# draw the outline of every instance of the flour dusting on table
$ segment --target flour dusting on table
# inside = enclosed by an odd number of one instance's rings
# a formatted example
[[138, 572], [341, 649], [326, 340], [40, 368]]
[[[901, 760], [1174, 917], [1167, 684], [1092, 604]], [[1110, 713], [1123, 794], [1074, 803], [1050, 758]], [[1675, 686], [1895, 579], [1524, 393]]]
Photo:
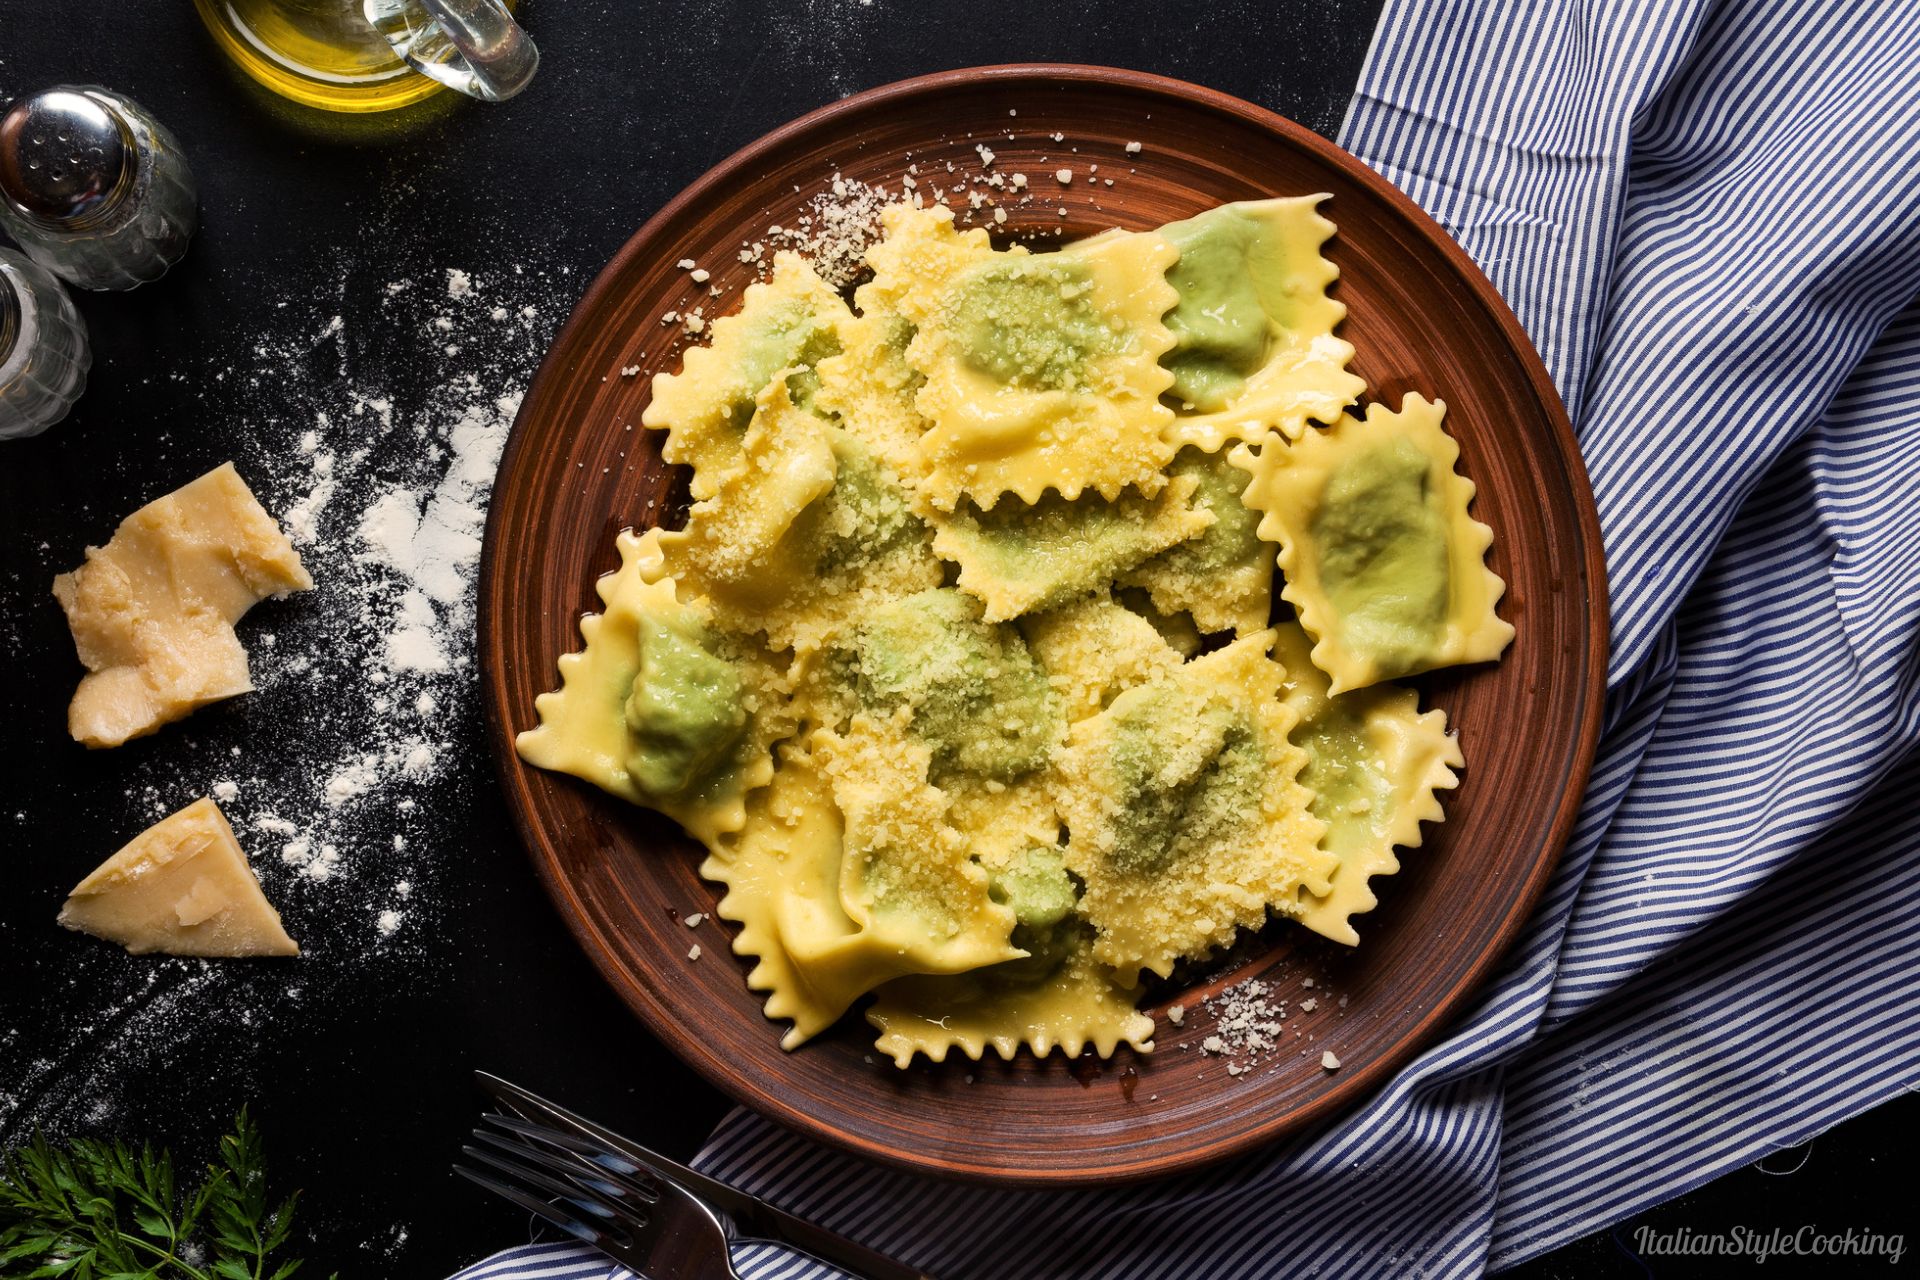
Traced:
[[[216, 440], [297, 546], [316, 589], [260, 605], [238, 625], [256, 688], [105, 758], [126, 789], [124, 810], [100, 809], [100, 858], [147, 824], [206, 794], [218, 800], [302, 955], [290, 962], [245, 965], [156, 957], [128, 958], [105, 946], [85, 950], [41, 996], [77, 1011], [68, 1044], [28, 1046], [0, 1026], [0, 1135], [98, 1126], [132, 1090], [146, 1087], [188, 1037], [266, 1034], [278, 1022], [351, 1003], [355, 989], [455, 962], [447, 948], [430, 946], [463, 851], [441, 833], [457, 830], [489, 768], [480, 721], [474, 648], [476, 579], [490, 485], [523, 391], [578, 288], [564, 269], [435, 267], [390, 280], [356, 280], [350, 262], [305, 295], [290, 287], [270, 332], [242, 343], [210, 341], [217, 363], [171, 375], [192, 393], [208, 439]], [[99, 513], [98, 542], [124, 512]]]
[[[281, 605], [277, 629], [250, 637], [259, 711], [300, 725], [285, 754], [235, 760], [227, 809], [296, 935], [318, 932], [323, 950], [404, 946], [415, 921], [431, 913], [435, 871], [419, 854], [449, 855], [428, 842], [439, 792], [476, 772], [475, 750], [474, 593], [486, 508], [495, 467], [549, 327], [552, 287], [523, 271], [496, 279], [450, 266], [431, 279], [388, 281], [372, 318], [350, 328], [336, 316], [303, 346], [299, 329], [255, 348], [263, 366], [241, 374], [263, 403], [278, 401], [274, 424], [284, 446], [240, 461], [270, 510], [279, 511], [316, 581], [316, 591]], [[428, 372], [403, 391], [373, 378], [397, 350]], [[288, 380], [276, 373], [317, 357], [318, 371]]]

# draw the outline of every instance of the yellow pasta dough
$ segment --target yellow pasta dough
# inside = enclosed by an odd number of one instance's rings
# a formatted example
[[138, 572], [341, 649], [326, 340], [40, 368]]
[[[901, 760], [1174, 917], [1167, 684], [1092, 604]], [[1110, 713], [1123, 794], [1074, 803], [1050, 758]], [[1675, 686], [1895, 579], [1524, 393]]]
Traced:
[[[1153, 1049], [1145, 986], [1279, 916], [1351, 946], [1353, 916], [1375, 905], [1369, 879], [1398, 870], [1395, 847], [1417, 845], [1462, 761], [1442, 714], [1386, 680], [1439, 665], [1498, 656], [1512, 631], [1492, 613], [1501, 592], [1436, 402], [1342, 416], [1359, 394], [1323, 247], [1333, 229], [1310, 196], [1233, 204], [1153, 232], [1108, 232], [1047, 253], [995, 246], [940, 207], [890, 206], [852, 306], [791, 254], [654, 387], [644, 424], [664, 431], [663, 456], [691, 468], [694, 501], [683, 528], [619, 536], [620, 568], [597, 584], [603, 602], [518, 745], [522, 757], [673, 817], [708, 849], [701, 874], [725, 887], [717, 909], [789, 1049], [839, 1023], [861, 1001], [892, 1061]], [[1301, 625], [1270, 622], [1276, 562]]]
[[1326, 895], [1301, 894], [1299, 922], [1331, 940], [1355, 946], [1360, 940], [1348, 917], [1371, 910], [1377, 904], [1369, 879], [1399, 870], [1395, 846], [1417, 848], [1422, 842], [1421, 824], [1445, 819], [1437, 792], [1455, 787], [1464, 761], [1457, 741], [1448, 732], [1443, 711], [1420, 712], [1416, 691], [1382, 684], [1331, 697], [1326, 676], [1309, 659], [1310, 641], [1295, 623], [1279, 627], [1274, 656], [1287, 672], [1284, 700], [1298, 719], [1291, 738], [1307, 755], [1299, 780], [1313, 793], [1312, 813], [1327, 826], [1319, 846], [1339, 860]]
[[1103, 589], [1117, 577], [1163, 550], [1204, 536], [1218, 517], [1193, 503], [1199, 478], [1178, 474], [1151, 499], [1130, 491], [1111, 501], [1090, 492], [1072, 500], [1050, 493], [1031, 505], [1009, 498], [988, 511], [979, 511], [966, 499], [951, 515], [930, 511], [936, 553], [960, 566], [957, 587], [982, 600], [988, 620], [1001, 622]]
[[1004, 867], [1010, 860], [1033, 848], [1058, 846], [1062, 829], [1049, 771], [1032, 772], [1009, 783], [973, 775], [956, 775], [943, 785], [950, 801], [947, 821], [966, 838], [972, 856], [991, 871]]
[[1185, 658], [1192, 658], [1205, 647], [1206, 640], [1190, 615], [1183, 613], [1163, 613], [1154, 603], [1150, 594], [1140, 587], [1121, 587], [1114, 592], [1115, 598], [1128, 609], [1147, 619], [1167, 644]]
[[933, 751], [908, 731], [909, 713], [905, 709], [888, 717], [856, 715], [844, 734], [820, 729], [811, 741], [845, 825], [839, 892], [846, 910], [872, 944], [869, 963], [895, 973], [956, 973], [1021, 957], [1008, 940], [1014, 924], [1013, 912], [991, 899], [986, 871], [971, 858], [967, 839], [947, 822], [949, 798], [927, 780]]
[[1454, 469], [1459, 447], [1441, 427], [1445, 404], [1408, 395], [1398, 413], [1373, 404], [1363, 421], [1349, 418], [1290, 443], [1271, 436], [1255, 451], [1242, 444], [1232, 457], [1253, 475], [1243, 499], [1263, 514], [1259, 534], [1277, 545], [1285, 597], [1314, 641], [1312, 660], [1330, 676], [1334, 694], [1444, 666], [1492, 660], [1503, 652], [1515, 632], [1494, 610], [1506, 586], [1484, 563], [1492, 532], [1468, 513], [1476, 487]]
[[786, 379], [776, 378], [760, 393], [752, 422], [742, 439], [740, 458], [717, 480], [712, 496], [691, 508], [685, 530], [661, 535], [660, 546], [667, 568], [689, 591], [709, 603], [723, 626], [743, 632], [763, 632], [772, 648], [811, 651], [835, 628], [877, 600], [937, 584], [941, 570], [926, 549], [927, 530], [910, 509], [910, 497], [897, 476], [856, 438], [793, 402]]
[[809, 403], [817, 381], [814, 366], [840, 350], [840, 327], [852, 318], [844, 302], [797, 253], [778, 253], [770, 280], [748, 287], [740, 311], [715, 321], [709, 346], [688, 348], [679, 374], [664, 373], [655, 378], [641, 424], [667, 432], [661, 446], [663, 458], [692, 468], [691, 493], [696, 500], [714, 496], [722, 474], [736, 462], [758, 397], [776, 377], [791, 384], [801, 404]]
[[1074, 726], [1060, 772], [1060, 807], [1069, 832], [1066, 865], [1085, 885], [1081, 911], [1098, 932], [1092, 954], [1125, 976], [1146, 968], [1164, 977], [1182, 957], [1201, 956], [1232, 941], [1239, 928], [1259, 928], [1269, 911], [1296, 914], [1301, 889], [1324, 895], [1335, 860], [1317, 847], [1324, 826], [1309, 813], [1310, 794], [1295, 781], [1305, 755], [1287, 739], [1294, 718], [1278, 699], [1286, 671], [1266, 656], [1273, 632], [1257, 632], [1117, 696], [1102, 714]]
[[986, 873], [967, 859], [965, 843], [943, 820], [947, 800], [924, 781], [928, 751], [906, 739], [902, 725], [861, 716], [845, 736], [816, 732], [811, 753], [786, 749], [773, 786], [754, 801], [754, 817], [737, 839], [708, 858], [701, 873], [728, 886], [717, 912], [742, 926], [734, 950], [759, 958], [748, 985], [769, 993], [765, 1014], [793, 1022], [783, 1042], [791, 1049], [830, 1025], [861, 995], [902, 974], [953, 974], [1022, 957], [1008, 941], [1014, 915], [988, 896]]
[[869, 288], [916, 328], [905, 358], [924, 380], [915, 403], [929, 425], [918, 446], [921, 491], [938, 508], [951, 511], [964, 495], [985, 511], [1010, 493], [1031, 505], [1050, 489], [1071, 500], [1089, 488], [1111, 500], [1130, 486], [1151, 494], [1166, 482], [1162, 470], [1173, 450], [1161, 437], [1172, 415], [1159, 401], [1172, 376], [1157, 363], [1173, 342], [1160, 317], [1178, 301], [1163, 275], [1176, 258], [1171, 245], [1151, 235], [1101, 237], [1049, 254], [993, 250], [984, 231], [955, 232], [950, 210], [896, 206], [885, 213], [887, 237], [869, 256], [876, 275]]
[[1332, 423], [1366, 385], [1346, 368], [1354, 348], [1333, 333], [1346, 308], [1326, 293], [1339, 271], [1321, 252], [1336, 227], [1316, 210], [1324, 195], [1232, 203], [1161, 229], [1180, 255], [1169, 276], [1180, 303], [1166, 318], [1176, 343], [1165, 359], [1175, 376], [1166, 397], [1180, 412], [1168, 430], [1173, 441], [1214, 452], [1233, 439], [1253, 439], [1270, 429], [1297, 438], [1311, 419]]
[[1179, 667], [1184, 655], [1171, 646], [1149, 619], [1117, 603], [1107, 591], [1031, 617], [1022, 622], [1029, 646], [1060, 698], [1067, 720], [1073, 724], [1102, 712], [1115, 696], [1127, 689], [1162, 676]]
[[672, 578], [648, 578], [647, 566], [658, 563], [658, 530], [642, 536], [624, 532], [617, 541], [622, 566], [595, 586], [606, 609], [581, 621], [584, 650], [559, 659], [562, 687], [535, 700], [541, 725], [518, 736], [516, 750], [536, 766], [574, 775], [624, 799], [665, 812], [708, 847], [744, 825], [746, 796], [772, 779], [771, 744], [792, 732], [785, 674], [766, 652], [713, 632], [703, 611], [679, 600]]
[[1023, 985], [1012, 979], [996, 979], [991, 970], [948, 977], [904, 977], [882, 987], [866, 1016], [881, 1033], [875, 1045], [903, 1068], [917, 1052], [939, 1063], [954, 1049], [977, 1061], [990, 1046], [1004, 1059], [1012, 1059], [1023, 1043], [1041, 1056], [1056, 1048], [1073, 1058], [1090, 1046], [1102, 1057], [1109, 1057], [1121, 1043], [1143, 1052], [1152, 1050], [1153, 1020], [1135, 1010], [1142, 988], [1124, 985], [1092, 958], [1090, 946], [1082, 944], [1043, 982]]
[[836, 1021], [868, 985], [858, 963], [867, 951], [857, 923], [849, 916], [839, 894], [843, 857], [843, 822], [827, 782], [809, 753], [783, 744], [770, 787], [752, 797], [738, 837], [714, 846], [701, 868], [702, 876], [726, 886], [715, 913], [740, 926], [732, 950], [757, 961], [746, 978], [750, 989], [767, 993], [766, 1018], [792, 1022], [782, 1044], [792, 1049]]
[[869, 285], [859, 295], [867, 301], [863, 313], [841, 326], [842, 352], [821, 361], [817, 367], [819, 382], [812, 407], [832, 416], [837, 424], [871, 448], [898, 475], [909, 476], [919, 467], [918, 445], [927, 425], [914, 404], [923, 379], [906, 361], [906, 350], [915, 333], [911, 322], [885, 306]]

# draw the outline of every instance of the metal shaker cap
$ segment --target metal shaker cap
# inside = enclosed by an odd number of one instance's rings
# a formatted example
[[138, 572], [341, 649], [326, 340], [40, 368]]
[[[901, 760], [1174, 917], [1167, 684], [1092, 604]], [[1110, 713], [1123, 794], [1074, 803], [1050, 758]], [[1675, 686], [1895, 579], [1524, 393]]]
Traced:
[[19, 213], [43, 224], [80, 228], [109, 214], [133, 184], [138, 165], [137, 142], [126, 124], [108, 102], [82, 88], [60, 86], [18, 99], [0, 118], [0, 195]]

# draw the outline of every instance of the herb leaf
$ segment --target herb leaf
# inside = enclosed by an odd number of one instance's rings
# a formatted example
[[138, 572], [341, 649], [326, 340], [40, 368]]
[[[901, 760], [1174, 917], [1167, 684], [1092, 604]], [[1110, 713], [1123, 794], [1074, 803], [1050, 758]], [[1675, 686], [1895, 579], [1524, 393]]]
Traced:
[[0, 1156], [0, 1280], [286, 1280], [299, 1270], [301, 1261], [269, 1262], [290, 1237], [296, 1193], [269, 1210], [260, 1132], [243, 1107], [205, 1176], [189, 1195], [181, 1192], [169, 1151], [87, 1138], [57, 1149], [37, 1134], [24, 1148]]

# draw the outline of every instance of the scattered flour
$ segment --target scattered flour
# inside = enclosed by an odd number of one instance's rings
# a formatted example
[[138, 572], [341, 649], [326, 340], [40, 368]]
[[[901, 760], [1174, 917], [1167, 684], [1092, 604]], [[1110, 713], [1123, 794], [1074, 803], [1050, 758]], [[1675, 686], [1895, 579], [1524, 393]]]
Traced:
[[[450, 670], [451, 662], [438, 629], [438, 619], [432, 602], [422, 591], [411, 590], [402, 595], [396, 613], [395, 624], [386, 639], [386, 654], [389, 667], [396, 671], [438, 674]], [[431, 703], [431, 695], [423, 692], [420, 696]]]
[[369, 754], [334, 771], [325, 784], [324, 795], [328, 807], [337, 808], [364, 795], [378, 785], [381, 778], [381, 761], [378, 756]]
[[[286, 511], [282, 522], [290, 538], [300, 547], [312, 546], [319, 538], [319, 520], [322, 513], [332, 500], [336, 486], [330, 475], [332, 460], [332, 454], [318, 452], [317, 448], [305, 448], [303, 443], [302, 452], [313, 456], [316, 481], [310, 492]], [[307, 438], [312, 439], [315, 433], [309, 431]]]
[[468, 600], [481, 547], [486, 495], [520, 399], [517, 389], [492, 400], [466, 404], [445, 434], [446, 468], [427, 492], [400, 486], [382, 491], [360, 520], [355, 533], [365, 548], [358, 558], [391, 570], [440, 608], [455, 608]]
[[410, 915], [432, 914], [442, 848], [427, 835], [466, 808], [465, 792], [481, 766], [471, 747], [478, 721], [473, 644], [477, 568], [490, 486], [523, 390], [576, 289], [573, 282], [531, 267], [484, 281], [462, 268], [446, 267], [444, 295], [400, 279], [363, 286], [368, 296], [356, 301], [315, 289], [311, 304], [289, 302], [275, 331], [247, 342], [248, 362], [190, 376], [248, 483], [293, 539], [316, 582], [315, 590], [263, 605], [240, 624], [256, 688], [222, 721], [200, 717], [168, 730], [167, 750], [151, 753], [132, 774], [128, 793], [147, 822], [203, 794], [212, 794], [228, 813], [268, 892], [307, 955], [341, 960], [391, 949], [419, 932], [398, 928], [403, 897]]

